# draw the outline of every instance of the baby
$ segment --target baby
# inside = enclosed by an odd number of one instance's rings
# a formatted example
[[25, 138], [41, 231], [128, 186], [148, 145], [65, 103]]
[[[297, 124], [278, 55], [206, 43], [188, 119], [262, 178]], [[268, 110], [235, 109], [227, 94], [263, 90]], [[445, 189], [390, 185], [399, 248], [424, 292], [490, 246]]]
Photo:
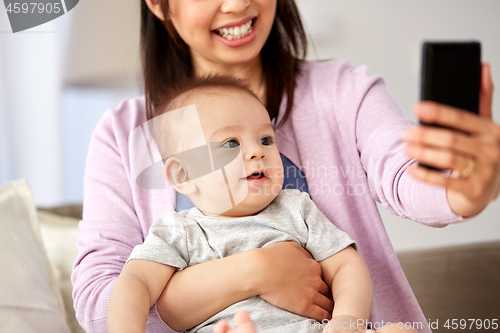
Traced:
[[282, 188], [284, 176], [282, 162], [276, 145], [273, 127], [265, 107], [243, 81], [225, 76], [214, 76], [185, 81], [166, 94], [165, 100], [155, 103], [155, 116], [148, 126], [164, 159], [164, 174], [167, 181], [180, 193], [185, 194], [196, 206], [181, 212], [167, 211], [151, 227], [144, 243], [134, 248], [117, 281], [110, 298], [107, 319], [108, 332], [144, 332], [149, 310], [157, 301], [174, 272], [199, 263], [284, 241], [295, 241], [308, 251], [321, 266], [324, 280], [330, 287], [335, 302], [331, 321], [324, 326], [311, 319], [284, 310], [274, 306], [257, 296], [246, 299], [230, 306], [185, 332], [212, 332], [217, 322], [222, 319], [232, 324], [233, 314], [243, 310], [250, 314], [258, 332], [365, 332], [365, 324], [371, 312], [372, 302], [371, 280], [365, 263], [355, 249], [354, 241], [345, 233], [334, 226], [317, 208], [307, 193]]

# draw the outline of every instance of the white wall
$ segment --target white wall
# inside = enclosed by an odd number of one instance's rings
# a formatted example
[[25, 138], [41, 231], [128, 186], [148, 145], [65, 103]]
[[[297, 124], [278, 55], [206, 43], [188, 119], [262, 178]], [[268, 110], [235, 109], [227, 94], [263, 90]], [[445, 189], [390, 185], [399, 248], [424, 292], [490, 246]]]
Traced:
[[[297, 0], [298, 4], [315, 46], [316, 50], [310, 48], [309, 59], [349, 59], [354, 65], [367, 64], [370, 69], [370, 74], [381, 74], [385, 79], [388, 87], [410, 118], [414, 119], [412, 108], [419, 100], [420, 47], [423, 40], [465, 40], [476, 39], [482, 41], [482, 60], [491, 63], [494, 81], [500, 82], [500, 1], [495, 0], [319, 0]], [[496, 240], [500, 240], [500, 201], [495, 201], [481, 215], [468, 222], [449, 226], [442, 229], [435, 229], [391, 215], [379, 204], [379, 209], [392, 242], [396, 250], [406, 250]], [[500, 93], [498, 87], [494, 96], [494, 119], [500, 124]]]
[[77, 87], [66, 87], [63, 91], [62, 103], [63, 117], [63, 124], [62, 133], [65, 140], [63, 149], [64, 155], [63, 167], [64, 169], [64, 202], [69, 203], [80, 204], [83, 200], [83, 183], [86, 159], [91, 136], [97, 124], [106, 110], [111, 108], [115, 108], [125, 98], [138, 96], [144, 93], [138, 89], [126, 88], [99, 88]]
[[4, 161], [0, 170], [0, 183], [19, 178], [26, 178], [33, 192], [36, 204], [49, 205], [62, 201], [62, 176], [60, 126], [60, 65], [60, 47], [64, 31], [63, 27], [66, 21], [64, 16], [56, 20], [23, 32], [12, 34], [5, 9], [0, 11], [0, 85], [1, 91], [0, 110], [1, 129], [0, 140], [2, 140], [0, 156]]
[[[72, 67], [84, 67], [75, 58], [82, 60], [92, 54], [93, 60], [102, 59], [102, 44], [91, 50], [89, 39], [110, 44], [110, 48], [118, 49], [114, 43], [124, 44], [120, 50], [128, 53], [123, 57], [139, 60], [137, 48], [131, 49], [130, 44], [138, 44], [139, 27], [138, 0], [130, 0], [119, 10], [114, 10], [124, 3], [106, 0], [106, 5], [101, 5], [98, 0], [83, 0], [70, 12], [54, 20], [28, 30], [13, 34], [10, 27], [6, 11], [0, 7], [0, 185], [18, 178], [26, 178], [33, 194], [35, 204], [41, 208], [71, 203], [81, 203], [83, 196], [83, 174], [90, 137], [98, 121], [106, 109], [116, 107], [123, 98], [140, 94], [138, 89], [74, 88], [64, 88], [64, 78], [68, 71], [67, 54], [72, 55]], [[127, 68], [123, 68], [121, 58], [117, 58], [117, 52], [107, 52], [106, 64], [115, 71], [127, 72]], [[123, 20], [114, 23], [112, 29], [103, 24], [113, 8], [114, 15], [126, 14]], [[117, 31], [126, 25], [137, 28], [134, 35], [128, 29], [123, 36], [117, 36]], [[114, 67], [109, 65], [110, 57], [115, 56]], [[134, 20], [129, 19], [130, 14], [136, 16]], [[74, 21], [82, 25], [75, 27]], [[82, 14], [86, 20], [82, 24]], [[100, 40], [97, 36], [105, 36]], [[129, 76], [124, 75], [120, 80]]]

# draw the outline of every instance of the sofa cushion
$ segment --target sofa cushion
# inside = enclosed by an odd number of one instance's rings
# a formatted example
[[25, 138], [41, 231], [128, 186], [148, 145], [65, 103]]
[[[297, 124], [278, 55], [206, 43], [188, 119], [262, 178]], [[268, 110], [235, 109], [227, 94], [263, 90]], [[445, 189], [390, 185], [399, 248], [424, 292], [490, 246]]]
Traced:
[[[499, 326], [499, 311], [500, 289], [500, 241], [492, 242], [399, 253], [398, 258], [419, 303], [428, 320], [432, 323], [438, 321], [437, 329], [433, 329], [434, 333], [454, 331], [445, 327], [446, 321], [451, 325], [454, 318], [460, 326], [460, 320], [468, 322], [466, 332], [483, 332], [488, 330], [484, 328], [478, 329], [479, 321], [473, 323], [473, 327], [469, 329], [472, 319], [490, 320], [490, 326], [494, 318]], [[458, 326], [459, 330], [463, 327]]]
[[75, 310], [73, 304], [72, 294], [73, 288], [71, 282], [71, 276], [72, 268], [78, 253], [76, 245], [76, 238], [79, 231], [78, 226], [79, 219], [54, 214], [43, 211], [38, 211], [38, 217], [41, 233], [47, 254], [50, 261], [63, 298], [66, 316], [66, 320], [70, 328], [72, 333], [84, 333], [76, 318]]
[[43, 245], [34, 204], [29, 188], [25, 180], [19, 180], [10, 183], [0, 188], [0, 291], [0, 332], [18, 332], [29, 333], [33, 332], [70, 333], [65, 320], [63, 301], [53, 272]]

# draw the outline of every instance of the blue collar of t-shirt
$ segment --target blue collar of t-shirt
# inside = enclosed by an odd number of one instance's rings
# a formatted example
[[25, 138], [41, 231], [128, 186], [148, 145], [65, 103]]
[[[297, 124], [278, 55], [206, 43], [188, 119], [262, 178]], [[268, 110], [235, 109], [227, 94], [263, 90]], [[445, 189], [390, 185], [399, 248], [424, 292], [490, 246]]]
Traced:
[[[282, 154], [280, 154], [281, 159], [283, 164], [284, 172], [284, 176], [283, 189], [297, 189], [303, 192], [309, 193], [309, 191], [305, 175], [302, 170], [301, 170], [292, 162], [288, 158]], [[176, 210], [177, 212], [194, 207], [194, 204], [183, 194], [176, 192]]]

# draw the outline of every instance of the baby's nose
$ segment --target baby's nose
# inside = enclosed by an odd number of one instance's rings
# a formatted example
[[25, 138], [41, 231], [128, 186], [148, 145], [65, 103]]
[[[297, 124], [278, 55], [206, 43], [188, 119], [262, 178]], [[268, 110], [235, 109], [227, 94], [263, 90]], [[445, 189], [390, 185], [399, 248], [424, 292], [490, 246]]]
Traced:
[[263, 159], [266, 157], [264, 151], [260, 145], [255, 145], [255, 146], [251, 148], [249, 152], [250, 158], [251, 159]]
[[246, 157], [247, 159], [252, 160], [262, 159], [266, 158], [265, 153], [261, 146], [259, 145], [253, 145], [250, 147], [248, 147], [248, 149], [246, 152]]
[[251, 156], [251, 159], [255, 159], [259, 158], [264, 159], [265, 157], [265, 155], [263, 154], [259, 154]]

